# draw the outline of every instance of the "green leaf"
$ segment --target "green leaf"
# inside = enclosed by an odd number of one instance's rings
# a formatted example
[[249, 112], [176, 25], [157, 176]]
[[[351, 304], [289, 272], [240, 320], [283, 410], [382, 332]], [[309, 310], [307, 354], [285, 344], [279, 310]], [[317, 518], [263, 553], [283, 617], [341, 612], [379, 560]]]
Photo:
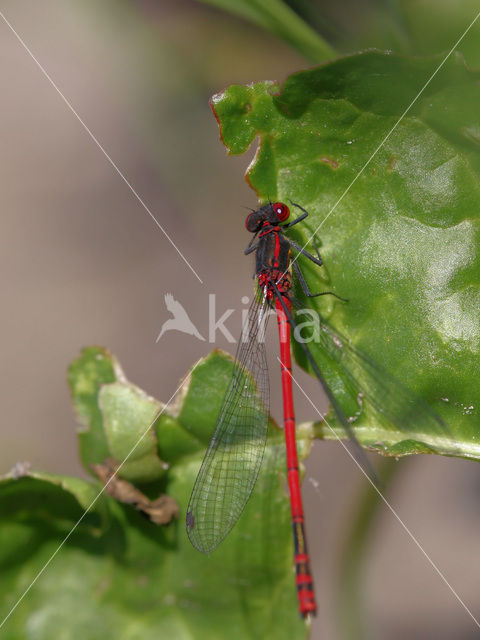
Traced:
[[[401, 117], [442, 59], [412, 59], [369, 51], [289, 76], [282, 88], [270, 81], [247, 86], [232, 86], [212, 99], [212, 106], [220, 127], [222, 139], [231, 154], [244, 153], [258, 136], [259, 149], [246, 177], [261, 201], [276, 200], [297, 202], [310, 212], [307, 221], [291, 229], [290, 236], [303, 246], [316, 231], [325, 268], [320, 270], [301, 257], [299, 261], [312, 291], [332, 290], [349, 301], [345, 304], [327, 296], [304, 304], [319, 311], [359, 349], [429, 403], [448, 425], [450, 437], [440, 437], [422, 432], [422, 423], [408, 440], [377, 412], [359, 404], [348, 388], [348, 380], [313, 344], [309, 344], [329, 383], [349, 416], [360, 414], [353, 426], [360, 442], [383, 453], [396, 456], [422, 452], [435, 452], [480, 459], [480, 447], [478, 443], [480, 394], [478, 382], [480, 343], [479, 241], [480, 193], [479, 185], [480, 75], [466, 68], [460, 56], [452, 56], [399, 123]], [[317, 437], [334, 437], [324, 424], [317, 426]], [[333, 414], [328, 422], [344, 435]], [[297, 359], [308, 368], [302, 352], [297, 348]], [[351, 371], [363, 382], [361, 369]], [[295, 296], [302, 298], [302, 292], [295, 288]]]
[[103, 424], [109, 447], [110, 458], [119, 463], [127, 459], [120, 471], [121, 477], [138, 482], [148, 482], [156, 480], [165, 473], [165, 467], [158, 455], [155, 433], [151, 428], [160, 410], [160, 404], [137, 388], [124, 382], [119, 382], [102, 386], [97, 397], [102, 415]]
[[[180, 518], [164, 528], [155, 525], [132, 507], [120, 503], [103, 493], [95, 502], [101, 483], [18, 470], [0, 481], [0, 568], [2, 576], [0, 591], [5, 616], [93, 501], [93, 505], [1, 630], [4, 638], [15, 640], [33, 637], [37, 640], [56, 638], [100, 640], [106, 637], [155, 639], [161, 637], [196, 639], [229, 637], [233, 639], [305, 638], [305, 625], [298, 616], [293, 566], [293, 547], [289, 506], [284, 487], [284, 447], [282, 433], [272, 427], [262, 471], [253, 494], [237, 526], [212, 556], [202, 555], [191, 546], [185, 531], [186, 505], [232, 371], [233, 359], [218, 350], [197, 363], [174, 402], [167, 406], [151, 398], [127, 381], [116, 360], [102, 348], [87, 348], [70, 368], [69, 377], [74, 403], [85, 425], [95, 428], [95, 437], [85, 430], [83, 444], [92, 443], [94, 454], [85, 459], [100, 462], [101, 441], [107, 459], [120, 459], [161, 412], [150, 431], [125, 466], [128, 478], [152, 494], [159, 489], [176, 500], [180, 508]], [[309, 425], [299, 431], [299, 456], [306, 457], [314, 434]]]
[[203, 2], [240, 16], [276, 35], [292, 46], [308, 59], [314, 62], [318, 62], [333, 57], [335, 53], [334, 49], [296, 13], [285, 3], [281, 0], [202, 0]]
[[[402, 10], [405, 22], [409, 31], [415, 54], [424, 55], [450, 50], [469, 26], [475, 20], [479, 10], [478, 3], [473, 0], [465, 0], [459, 3], [454, 0], [445, 0], [441, 3], [430, 0], [422, 0], [422, 2], [402, 2]], [[469, 66], [477, 68], [480, 63], [480, 54], [478, 46], [478, 40], [480, 33], [480, 25], [477, 17], [476, 23], [471, 28], [459, 46]], [[432, 15], [435, 15], [434, 25], [432, 25]]]
[[87, 471], [91, 472], [90, 464], [103, 462], [109, 455], [108, 444], [103, 426], [103, 421], [98, 401], [99, 390], [102, 385], [113, 382], [117, 379], [116, 368], [116, 362], [106, 349], [99, 347], [89, 347], [82, 350], [81, 356], [71, 363], [67, 377], [75, 410], [82, 426], [78, 434], [80, 454], [83, 463]]
[[166, 464], [158, 455], [155, 429], [149, 429], [154, 423], [162, 407], [161, 403], [150, 397], [133, 384], [128, 383], [120, 365], [108, 351], [100, 347], [88, 347], [82, 351], [81, 356], [73, 362], [69, 368], [68, 377], [73, 402], [82, 424], [78, 435], [82, 460], [86, 469], [92, 473], [92, 465], [104, 463], [109, 460], [116, 467], [126, 459], [118, 474], [123, 478], [141, 483], [159, 480], [165, 473]]

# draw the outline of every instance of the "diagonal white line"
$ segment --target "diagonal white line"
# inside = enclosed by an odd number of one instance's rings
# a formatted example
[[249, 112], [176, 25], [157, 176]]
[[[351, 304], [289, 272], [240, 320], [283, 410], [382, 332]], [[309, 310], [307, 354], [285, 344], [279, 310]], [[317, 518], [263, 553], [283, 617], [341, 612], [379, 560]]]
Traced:
[[150, 209], [131, 184], [81, 117], [45, 69], [34, 55], [27, 45], [1, 11], [0, 16], [19, 42], [35, 63], [41, 72], [55, 90], [72, 113], [80, 123], [86, 132], [103, 154], [107, 160], [123, 181], [140, 204], [150, 216], [154, 222], [161, 231], [202, 285], [203, 281], [192, 266], [154, 215]]
[[3, 619], [0, 624], [1, 629], [6, 622], [50, 564], [71, 536], [91, 509], [107, 488], [110, 483], [118, 474], [121, 469], [148, 433], [153, 425], [160, 416], [167, 408], [173, 399], [190, 378], [198, 363], [192, 367], [190, 372], [177, 388], [168, 401], [156, 415], [154, 419], [138, 439], [127, 455], [116, 469], [108, 480], [96, 496], [85, 510], [81, 516], [53, 553], [15, 603], [8, 613]]
[[[475, 617], [471, 611], [455, 590], [415, 536], [407, 526], [394, 508], [382, 493], [350, 451], [343, 441], [327, 421], [325, 417], [320, 411], [289, 370], [287, 370], [291, 378], [303, 395], [325, 423], [331, 432], [337, 439], [355, 464], [366, 478], [393, 515], [439, 576], [457, 600], [469, 615], [477, 626], [480, 628], [480, 623]], [[277, 358], [283, 368], [284, 368], [279, 356]]]
[[[327, 220], [350, 190], [351, 188], [362, 174], [375, 156], [392, 134], [433, 79], [444, 65], [448, 59], [473, 26], [480, 16], [480, 11], [462, 34], [428, 79], [420, 90], [407, 107], [388, 133], [374, 151], [329, 211], [325, 217], [310, 236], [301, 249], [305, 249], [308, 244]], [[292, 263], [296, 261], [299, 255], [298, 253], [291, 262]]]

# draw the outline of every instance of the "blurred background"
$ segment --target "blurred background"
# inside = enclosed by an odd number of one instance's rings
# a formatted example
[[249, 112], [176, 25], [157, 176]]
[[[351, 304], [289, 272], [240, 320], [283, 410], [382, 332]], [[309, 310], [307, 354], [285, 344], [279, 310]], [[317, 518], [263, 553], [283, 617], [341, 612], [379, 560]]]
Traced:
[[[227, 157], [207, 100], [228, 84], [283, 79], [290, 73], [312, 64], [281, 40], [249, 22], [193, 0], [132, 0], [19, 2], [4, 0], [1, 11], [202, 279], [198, 281], [6, 24], [0, 19], [1, 139], [1, 264], [2, 290], [1, 339], [2, 441], [0, 471], [5, 474], [17, 461], [29, 460], [35, 469], [86, 476], [77, 458], [76, 425], [66, 383], [66, 367], [84, 345], [103, 344], [117, 356], [130, 380], [165, 402], [189, 367], [214, 346], [181, 333], [169, 332], [156, 343], [162, 324], [169, 318], [163, 295], [171, 292], [183, 305], [202, 334], [208, 336], [208, 293], [216, 293], [217, 319], [228, 309], [240, 309], [240, 297], [252, 295], [252, 264], [242, 253], [249, 239], [244, 227], [245, 207], [258, 204], [242, 176], [255, 150], [241, 158]], [[480, 473], [475, 463], [426, 456], [394, 463], [402, 466], [388, 495], [397, 512], [474, 615], [480, 615], [480, 563], [478, 559]], [[385, 506], [380, 508], [366, 563], [365, 598], [373, 639], [479, 638], [479, 628]], [[341, 52], [372, 46], [419, 54], [447, 51], [475, 16], [477, 4], [446, 2], [296, 2], [290, 3]], [[366, 491], [365, 482], [339, 444], [317, 442], [308, 461], [304, 485], [309, 537], [320, 613], [312, 625], [312, 640], [340, 638], [334, 607], [340, 553], [358, 498]], [[461, 47], [470, 65], [480, 64], [478, 24]], [[272, 387], [278, 389], [275, 331], [271, 329]], [[311, 409], [297, 397], [298, 420], [312, 420]], [[305, 375], [298, 376], [309, 394], [318, 399], [317, 385]], [[240, 315], [235, 313], [226, 323], [234, 337], [240, 333]], [[280, 418], [280, 397], [273, 391], [273, 416]], [[215, 347], [235, 350], [218, 332]]]

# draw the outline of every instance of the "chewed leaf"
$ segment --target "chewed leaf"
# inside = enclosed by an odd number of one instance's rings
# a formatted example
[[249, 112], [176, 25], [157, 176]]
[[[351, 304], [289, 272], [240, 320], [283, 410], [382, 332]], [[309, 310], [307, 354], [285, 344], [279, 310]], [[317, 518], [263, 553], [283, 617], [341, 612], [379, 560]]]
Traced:
[[[480, 169], [477, 133], [480, 129], [480, 74], [466, 68], [460, 56], [450, 58], [404, 116], [405, 111], [442, 59], [415, 59], [369, 51], [289, 76], [282, 87], [268, 81], [244, 87], [233, 86], [216, 96], [212, 104], [225, 143], [231, 153], [244, 153], [256, 137], [260, 146], [246, 178], [262, 200], [295, 201], [309, 211], [308, 224], [294, 226], [289, 237], [309, 250], [315, 233], [325, 267], [319, 269], [300, 256], [298, 260], [312, 292], [330, 290], [349, 300], [345, 303], [326, 297], [307, 302], [298, 286], [293, 293], [311, 309], [316, 310], [358, 350], [433, 409], [448, 427], [449, 442], [427, 442], [421, 420], [395, 439], [394, 428], [365, 406], [361, 409], [347, 379], [333, 365], [317, 354], [319, 367], [324, 363], [327, 382], [356, 419], [352, 426], [362, 444], [385, 443], [385, 450], [401, 443], [402, 454], [418, 452], [422, 447], [449, 454], [480, 458], [477, 442], [480, 425], [480, 280]], [[360, 387], [370, 389], [379, 401], [382, 389], [372, 389], [371, 371], [358, 360], [353, 368]], [[295, 348], [297, 359], [305, 368], [309, 367], [302, 350]], [[341, 432], [341, 426], [332, 413], [328, 421]]]

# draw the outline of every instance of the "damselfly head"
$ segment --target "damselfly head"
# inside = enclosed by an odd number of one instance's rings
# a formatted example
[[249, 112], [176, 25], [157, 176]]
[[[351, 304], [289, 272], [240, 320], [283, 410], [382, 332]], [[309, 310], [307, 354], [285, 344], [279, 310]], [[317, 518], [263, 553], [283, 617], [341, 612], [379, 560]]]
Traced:
[[266, 205], [251, 213], [247, 216], [245, 224], [248, 231], [255, 233], [260, 230], [265, 223], [275, 225], [288, 219], [290, 214], [289, 207], [283, 203], [276, 202], [274, 203], [269, 203]]

